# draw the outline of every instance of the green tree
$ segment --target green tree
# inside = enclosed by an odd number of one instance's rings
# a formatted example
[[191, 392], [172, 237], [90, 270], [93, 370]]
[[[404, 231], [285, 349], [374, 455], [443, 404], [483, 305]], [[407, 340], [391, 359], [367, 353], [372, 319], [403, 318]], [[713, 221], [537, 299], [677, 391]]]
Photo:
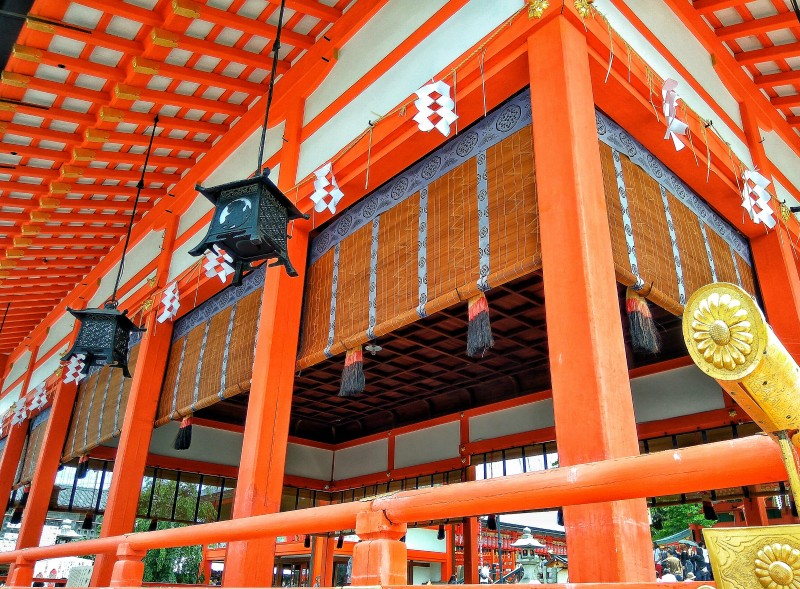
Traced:
[[693, 524], [698, 524], [704, 527], [708, 527], [713, 526], [716, 522], [712, 520], [708, 520], [704, 518], [702, 508], [700, 504], [686, 504], [652, 508], [650, 510], [652, 521], [658, 521], [660, 517], [662, 528], [658, 530], [651, 526], [651, 537], [656, 541], [687, 529]]

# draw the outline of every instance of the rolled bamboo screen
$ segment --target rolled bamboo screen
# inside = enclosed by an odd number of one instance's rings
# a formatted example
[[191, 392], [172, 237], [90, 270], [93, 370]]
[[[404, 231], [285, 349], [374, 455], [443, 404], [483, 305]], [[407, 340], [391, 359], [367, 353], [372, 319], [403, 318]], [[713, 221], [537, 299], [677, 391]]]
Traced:
[[29, 429], [24, 446], [19, 465], [15, 482], [15, 487], [20, 487], [26, 485], [31, 482], [38, 464], [38, 460], [45, 434], [50, 413], [50, 409], [46, 409], [37, 415], [29, 421]]
[[[337, 217], [312, 243], [307, 276], [297, 369], [305, 368], [474, 295], [541, 268], [541, 260], [528, 92], [524, 92]], [[617, 280], [628, 286], [638, 285], [649, 300], [680, 316], [685, 301], [696, 288], [716, 280], [737, 283], [755, 295], [755, 282], [747, 240], [719, 216], [650, 153], [601, 112], [597, 112], [597, 129]]]
[[616, 273], [619, 281], [628, 286], [639, 285], [647, 298], [676, 315], [683, 314], [683, 304], [696, 289], [708, 283], [722, 281], [738, 284], [755, 297], [755, 276], [751, 265], [749, 245], [746, 239], [709, 207], [676, 176], [614, 122], [598, 111], [597, 120], [604, 185]]
[[265, 270], [263, 265], [244, 279], [242, 286], [228, 288], [199, 306], [176, 323], [156, 419], [156, 426], [184, 417], [224, 399], [249, 391], [253, 367], [254, 352]]
[[389, 332], [541, 267], [530, 117], [530, 102], [527, 95], [519, 95], [344, 213], [314, 241], [308, 269], [298, 370]]
[[[120, 434], [126, 410], [127, 402], [132, 382], [132, 378], [123, 378], [121, 370], [104, 366], [92, 373], [82, 382], [77, 393], [75, 405], [62, 456], [63, 463], [84, 455]], [[136, 368], [140, 344], [135, 342], [130, 348], [128, 366], [132, 375]]]

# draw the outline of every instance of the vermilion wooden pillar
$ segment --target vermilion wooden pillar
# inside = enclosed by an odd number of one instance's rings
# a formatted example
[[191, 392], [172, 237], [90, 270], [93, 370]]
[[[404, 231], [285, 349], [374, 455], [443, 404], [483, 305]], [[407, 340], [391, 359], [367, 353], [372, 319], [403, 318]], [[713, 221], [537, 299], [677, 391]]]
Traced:
[[[574, 14], [556, 16], [536, 30], [528, 40], [534, 144], [550, 365], [560, 467], [624, 456], [638, 454], [638, 443], [623, 340], [596, 129], [588, 49], [583, 27]], [[653, 581], [655, 577], [646, 504], [644, 499], [564, 508], [571, 582]]]
[[[161, 389], [161, 384], [169, 352], [173, 325], [170, 321], [159, 325], [156, 320], [158, 313], [153, 312], [147, 318], [146, 327], [147, 331], [143, 336], [129, 396], [115, 459], [112, 479], [102, 524], [100, 537], [106, 537], [128, 533], [133, 531], [150, 442]], [[114, 555], [98, 555], [95, 562], [92, 579], [92, 586], [109, 586], [115, 559]]]
[[[156, 413], [173, 330], [173, 322], [157, 323], [157, 304], [147, 317], [145, 325], [146, 330], [140, 345], [138, 358], [133, 376], [114, 464], [113, 475], [103, 519], [100, 536], [105, 537], [128, 533], [133, 531]], [[170, 257], [178, 225], [178, 217], [172, 215], [166, 225], [162, 249], [156, 274], [158, 288], [165, 288], [169, 274]], [[111, 580], [115, 559], [114, 555], [98, 555], [95, 561], [91, 586], [108, 586]]]
[[[267, 268], [252, 380], [248, 404], [242, 451], [232, 517], [237, 518], [279, 512], [282, 493], [289, 425], [308, 243], [308, 234], [295, 228], [293, 237], [289, 242], [289, 255], [300, 276], [290, 278], [282, 267]], [[275, 537], [266, 539], [231, 543], [228, 547], [223, 581], [227, 587], [265, 587], [271, 585], [275, 548]]]
[[66, 384], [60, 380], [55, 392], [54, 398], [34, 473], [26, 506], [24, 510], [16, 548], [19, 549], [38, 546], [45, 521], [60, 460], [76, 396], [77, 387], [74, 383]]
[[[10, 496], [14, 480], [21, 457], [29, 422], [27, 419], [16, 425], [11, 425], [0, 462], [0, 504], [5, 509], [4, 501], [7, 501]], [[30, 381], [38, 354], [38, 347], [32, 350], [25, 376], [23, 380], [20, 398], [24, 398]]]
[[[778, 337], [796, 361], [800, 361], [800, 290], [800, 277], [795, 259], [789, 234], [782, 228], [777, 228], [751, 239], [751, 246], [756, 271], [768, 321]], [[763, 175], [772, 181], [772, 164], [767, 157], [763, 146], [758, 121], [752, 109], [745, 103], [740, 103], [740, 109], [746, 138], [754, 165]], [[772, 204], [777, 219], [781, 213], [777, 210], [777, 201], [773, 200]], [[774, 194], [774, 189], [771, 185], [768, 189]]]
[[764, 526], [769, 525], [766, 509], [765, 500], [763, 497], [754, 497], [750, 498], [744, 498], [743, 501], [744, 513], [747, 526]]
[[[477, 517], [463, 518], [463, 542], [464, 584], [479, 584], [479, 578], [478, 569], [480, 565], [479, 560], [479, 535], [480, 523]], [[472, 481], [476, 480], [475, 466], [471, 466], [466, 469], [464, 481]]]
[[332, 586], [333, 578], [334, 546], [335, 548], [336, 538], [331, 538], [324, 536], [312, 536], [313, 548], [313, 559], [311, 566], [310, 582], [311, 586], [317, 586], [328, 587]]

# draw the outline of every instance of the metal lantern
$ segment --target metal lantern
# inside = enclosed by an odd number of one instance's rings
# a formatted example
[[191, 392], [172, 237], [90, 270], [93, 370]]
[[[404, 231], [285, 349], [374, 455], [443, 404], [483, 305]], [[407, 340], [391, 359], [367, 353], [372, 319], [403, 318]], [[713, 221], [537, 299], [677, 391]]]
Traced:
[[214, 215], [205, 238], [188, 253], [194, 256], [201, 256], [215, 245], [227, 252], [234, 261], [234, 284], [241, 284], [242, 271], [250, 268], [250, 262], [275, 258], [273, 265], [283, 265], [290, 276], [298, 276], [289, 259], [287, 248], [287, 226], [290, 221], [301, 218], [307, 219], [268, 177], [269, 168], [265, 168], [262, 175], [207, 188], [197, 185], [196, 189], [215, 205]]
[[66, 361], [73, 356], [81, 354], [85, 356], [83, 372], [87, 373], [90, 366], [98, 366], [107, 365], [121, 368], [124, 376], [128, 378], [131, 376], [128, 369], [128, 352], [130, 333], [146, 331], [136, 326], [127, 316], [127, 310], [120, 312], [116, 307], [116, 302], [109, 302], [103, 308], [93, 309], [75, 310], [68, 307], [67, 309], [80, 323], [80, 329], [75, 342], [69, 351], [62, 357], [62, 361]]

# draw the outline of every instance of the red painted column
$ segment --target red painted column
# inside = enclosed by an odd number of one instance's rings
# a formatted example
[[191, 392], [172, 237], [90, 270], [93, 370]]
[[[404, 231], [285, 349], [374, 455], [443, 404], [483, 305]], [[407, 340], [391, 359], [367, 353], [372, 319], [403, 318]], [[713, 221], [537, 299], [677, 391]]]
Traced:
[[[785, 229], [780, 226], [751, 239], [751, 247], [756, 271], [768, 321], [778, 337], [796, 361], [800, 361], [800, 340], [797, 336], [800, 332], [800, 277], [792, 248], [791, 237]], [[747, 142], [754, 165], [766, 177], [772, 181], [772, 163], [767, 157], [762, 143], [760, 127], [753, 110], [745, 103], [740, 103], [740, 109]], [[777, 201], [773, 199], [771, 204], [778, 219], [780, 214]], [[767, 188], [771, 193], [775, 194], [774, 185]]]
[[[477, 517], [463, 518], [463, 535], [464, 584], [479, 584], [479, 535], [480, 523]], [[471, 466], [466, 469], [464, 481], [472, 481], [476, 480], [476, 467]]]
[[[289, 243], [289, 255], [300, 276], [290, 278], [282, 267], [267, 268], [251, 387], [249, 398], [237, 486], [232, 517], [237, 518], [279, 512], [282, 493], [297, 348], [308, 242], [308, 234], [295, 228], [293, 237]], [[275, 546], [275, 537], [231, 543], [228, 548], [223, 581], [225, 585], [233, 587], [262, 587], [271, 585]]]
[[331, 538], [324, 536], [312, 536], [313, 548], [313, 559], [311, 565], [310, 582], [311, 586], [331, 587], [332, 581], [333, 561], [336, 538]]
[[768, 517], [766, 509], [765, 498], [761, 497], [743, 498], [743, 504], [746, 523], [747, 526], [764, 526], [769, 525]]
[[357, 515], [356, 532], [361, 541], [354, 546], [351, 585], [356, 586], [379, 585], [383, 587], [394, 585], [407, 585], [407, 551], [406, 544], [400, 540], [407, 532], [407, 524], [394, 524], [388, 520], [383, 512], [367, 511]]
[[[528, 48], [541, 242], [551, 377], [560, 467], [638, 454], [638, 441], [623, 340], [596, 129], [587, 42], [581, 21], [570, 12], [546, 23], [529, 37]], [[647, 508], [644, 499], [564, 508], [571, 582], [654, 581]]]
[[[161, 388], [170, 347], [173, 328], [172, 321], [161, 324], [157, 323], [158, 309], [157, 303], [147, 317], [136, 366], [127, 403], [114, 464], [113, 475], [103, 518], [100, 537], [106, 537], [133, 532], [138, 505]], [[170, 260], [179, 219], [173, 214], [166, 223], [163, 243], [156, 274], [158, 289], [164, 288], [168, 281]], [[92, 576], [92, 586], [109, 586], [115, 559], [112, 554], [97, 555]]]
[[52, 405], [30, 490], [27, 504], [24, 510], [16, 548], [19, 549], [38, 546], [46, 517], [56, 475], [76, 397], [77, 387], [74, 383], [66, 384], [61, 380], [56, 389]]

